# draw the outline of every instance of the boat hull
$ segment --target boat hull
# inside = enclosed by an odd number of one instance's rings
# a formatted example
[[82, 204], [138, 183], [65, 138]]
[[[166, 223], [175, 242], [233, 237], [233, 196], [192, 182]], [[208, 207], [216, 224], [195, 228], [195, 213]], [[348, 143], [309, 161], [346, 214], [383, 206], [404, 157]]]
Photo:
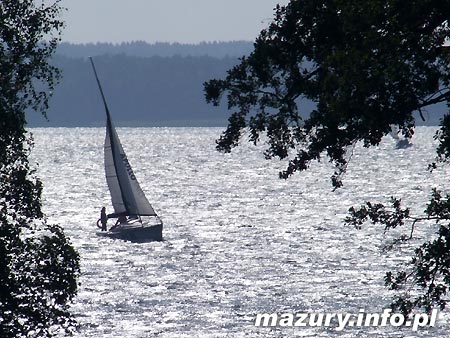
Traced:
[[159, 241], [163, 241], [162, 233], [163, 227], [163, 223], [159, 224], [145, 225], [138, 224], [134, 225], [121, 225], [109, 231], [100, 231], [96, 233], [100, 236], [136, 242]]

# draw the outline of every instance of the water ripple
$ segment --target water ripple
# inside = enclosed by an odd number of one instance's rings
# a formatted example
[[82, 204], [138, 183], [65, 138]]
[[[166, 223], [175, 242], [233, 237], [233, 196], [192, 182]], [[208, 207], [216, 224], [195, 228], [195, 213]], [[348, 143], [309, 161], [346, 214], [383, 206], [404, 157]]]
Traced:
[[32, 158], [39, 163], [39, 174], [44, 183], [44, 209], [50, 221], [62, 225], [81, 255], [82, 270], [80, 290], [73, 309], [81, 328], [75, 337], [248, 337], [434, 337], [447, 335], [448, 327], [444, 322], [427, 331], [414, 332], [405, 328], [349, 328], [340, 333], [330, 328], [255, 328], [252, 323], [257, 312], [337, 312], [358, 313], [359, 309], [380, 313], [389, 303], [392, 295], [383, 287], [383, 274], [408, 258], [413, 247], [434, 233], [433, 226], [418, 227], [415, 241], [400, 249], [385, 250], [398, 233], [383, 234], [379, 227], [365, 226], [361, 231], [342, 225], [349, 207], [365, 200], [385, 201], [392, 195], [399, 197], [417, 213], [424, 209], [431, 187], [447, 182], [448, 168], [430, 174], [426, 169], [434, 154], [433, 128], [421, 127], [415, 135], [413, 148], [395, 150], [394, 140], [386, 138], [378, 149], [356, 148], [341, 190], [332, 193], [329, 178], [333, 171], [331, 165], [325, 161], [313, 164], [311, 170], [285, 181], [278, 179], [277, 174], [287, 163], [264, 161], [260, 146], [245, 145], [230, 154], [217, 154], [214, 141], [222, 130], [214, 128], [123, 128], [118, 131], [136, 175], [148, 197], [165, 223], [164, 242], [138, 244], [97, 237], [95, 225], [101, 206], [111, 207], [103, 170], [103, 129], [88, 128], [72, 129], [32, 129], [37, 144]]

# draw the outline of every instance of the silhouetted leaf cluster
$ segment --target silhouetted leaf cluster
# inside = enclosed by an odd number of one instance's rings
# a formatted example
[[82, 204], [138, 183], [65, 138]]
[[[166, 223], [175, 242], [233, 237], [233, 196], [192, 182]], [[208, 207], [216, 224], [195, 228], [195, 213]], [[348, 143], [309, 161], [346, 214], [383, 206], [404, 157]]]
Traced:
[[[31, 136], [26, 132], [25, 109], [31, 108], [45, 115], [49, 98], [59, 76], [59, 71], [47, 62], [55, 48], [60, 36], [51, 37], [54, 32], [58, 33], [63, 24], [58, 18], [60, 7], [57, 2], [52, 5], [36, 5], [32, 0], [2, 0], [0, 4], [0, 286], [0, 337], [50, 337], [56, 334], [59, 329], [70, 331], [74, 323], [67, 306], [77, 292], [77, 277], [79, 273], [79, 257], [59, 226], [46, 224], [41, 208], [42, 183], [36, 176], [30, 165], [28, 157], [33, 144]], [[43, 40], [50, 37], [49, 41]]]
[[450, 232], [447, 226], [440, 226], [437, 239], [425, 243], [416, 249], [413, 257], [410, 263], [409, 272], [403, 270], [395, 273], [389, 272], [386, 274], [385, 281], [386, 285], [392, 290], [397, 290], [404, 293], [397, 296], [392, 304], [392, 308], [400, 311], [406, 314], [410, 313], [415, 307], [423, 308], [429, 314], [436, 305], [442, 310], [445, 308], [447, 301], [446, 296], [450, 282]]
[[[434, 138], [439, 142], [438, 144], [437, 151], [436, 162], [445, 163], [450, 159], [450, 115], [446, 115], [441, 119], [440, 129], [436, 133]], [[430, 166], [431, 169], [435, 169], [437, 167], [436, 163], [432, 163]]]
[[401, 209], [401, 200], [391, 197], [391, 202], [392, 206], [388, 208], [384, 205], [380, 203], [376, 203], [366, 202], [366, 204], [358, 209], [351, 207], [349, 210], [350, 215], [345, 219], [345, 223], [353, 225], [357, 228], [361, 228], [362, 224], [369, 220], [374, 224], [383, 224], [385, 227], [385, 231], [404, 225], [405, 221], [410, 216], [410, 212], [409, 208]]
[[381, 224], [385, 226], [385, 231], [404, 225], [408, 221], [412, 225], [410, 238], [412, 238], [415, 223], [421, 221], [433, 221], [439, 225], [436, 239], [426, 242], [416, 249], [407, 269], [403, 267], [397, 272], [387, 272], [384, 283], [391, 289], [402, 293], [396, 296], [392, 304], [393, 309], [398, 310], [406, 314], [410, 313], [415, 307], [420, 307], [430, 313], [434, 306], [444, 309], [447, 301], [446, 296], [450, 282], [450, 232], [449, 228], [450, 212], [450, 194], [443, 195], [441, 191], [433, 189], [429, 203], [424, 211], [425, 217], [411, 217], [409, 208], [402, 209], [400, 199], [391, 198], [391, 206], [387, 207], [380, 203], [367, 202], [359, 208], [352, 207], [348, 210], [350, 215], [345, 219], [346, 223], [361, 229], [362, 224], [369, 220], [374, 224]]
[[[260, 133], [268, 133], [266, 157], [290, 158], [289, 166], [279, 175], [283, 178], [308, 168], [311, 161], [319, 159], [323, 152], [337, 167], [331, 183], [338, 188], [341, 184], [340, 176], [346, 171], [346, 148], [361, 140], [366, 147], [379, 144], [381, 138], [390, 131], [392, 125], [397, 125], [405, 137], [410, 138], [414, 131], [415, 122], [412, 114], [417, 110], [421, 116], [425, 107], [449, 100], [450, 62], [448, 48], [442, 47], [450, 30], [446, 22], [450, 8], [449, 1], [439, 2], [430, 1], [406, 2], [397, 0], [375, 1], [340, 1], [292, 0], [285, 6], [277, 6], [274, 20], [256, 39], [253, 52], [228, 72], [228, 77], [218, 80], [211, 80], [204, 85], [206, 101], [218, 106], [224, 97], [232, 114], [227, 129], [217, 143], [218, 150], [229, 151], [239, 143], [243, 129], [250, 128], [251, 141], [258, 142]], [[301, 118], [299, 103], [301, 98], [315, 102], [316, 107], [306, 119]]]
[[[447, 107], [438, 132], [437, 162], [447, 162], [450, 157], [450, 118], [448, 112], [450, 93], [450, 48], [446, 46], [450, 37], [449, 15], [450, 1], [350, 0], [292, 0], [285, 6], [277, 5], [273, 21], [256, 39], [253, 52], [228, 72], [224, 79], [212, 80], [204, 84], [206, 102], [218, 105], [225, 99], [232, 114], [227, 128], [217, 142], [217, 150], [228, 152], [240, 143], [244, 130], [250, 129], [250, 141], [257, 143], [262, 133], [267, 134], [266, 158], [290, 159], [287, 168], [279, 174], [284, 179], [298, 171], [307, 170], [312, 160], [319, 160], [324, 153], [336, 167], [332, 179], [333, 188], [339, 188], [350, 158], [347, 150], [360, 141], [366, 147], [378, 145], [383, 137], [396, 125], [407, 140], [413, 135], [415, 123], [414, 112], [423, 119], [427, 107], [440, 103], [446, 103]], [[447, 224], [440, 225], [436, 239], [425, 243], [417, 249], [407, 269], [403, 265], [398, 273], [387, 272], [386, 285], [397, 291], [405, 289], [414, 291], [398, 295], [393, 303], [394, 307], [408, 314], [414, 307], [421, 307], [428, 311], [435, 305], [443, 308], [450, 283], [449, 236], [448, 226], [450, 199], [434, 189], [424, 217], [411, 217], [409, 208], [401, 207], [400, 199], [391, 198], [391, 206], [368, 202], [359, 208], [351, 208], [346, 222], [360, 228], [365, 221], [384, 225], [384, 231], [404, 225], [407, 221], [411, 222], [411, 238], [417, 221], [433, 220]], [[300, 116], [302, 98], [315, 102], [315, 108], [306, 119]]]

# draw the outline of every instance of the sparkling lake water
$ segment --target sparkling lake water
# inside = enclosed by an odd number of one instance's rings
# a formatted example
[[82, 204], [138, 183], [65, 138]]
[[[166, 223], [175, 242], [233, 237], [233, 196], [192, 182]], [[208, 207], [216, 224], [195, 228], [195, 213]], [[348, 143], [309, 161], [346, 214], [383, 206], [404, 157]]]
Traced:
[[448, 314], [444, 312], [434, 328], [422, 328], [417, 333], [406, 327], [354, 327], [338, 332], [335, 328], [295, 327], [257, 328], [254, 324], [256, 313], [343, 312], [357, 314], [359, 310], [378, 313], [389, 306], [393, 294], [385, 288], [383, 279], [386, 272], [409, 260], [413, 249], [427, 239], [432, 239], [437, 228], [433, 223], [419, 223], [412, 242], [387, 250], [394, 239], [410, 230], [409, 225], [384, 235], [382, 226], [364, 225], [360, 231], [342, 223], [350, 206], [358, 206], [367, 200], [384, 203], [392, 196], [400, 197], [416, 216], [425, 209], [432, 187], [449, 188], [449, 167], [445, 166], [429, 174], [426, 166], [434, 160], [436, 143], [433, 139], [436, 128], [418, 127], [412, 141], [413, 147], [396, 150], [394, 140], [387, 136], [378, 148], [356, 147], [341, 189], [333, 193], [330, 181], [333, 168], [326, 158], [312, 164], [310, 169], [285, 181], [278, 178], [278, 172], [286, 167], [286, 161], [266, 161], [262, 153], [264, 145], [243, 144], [230, 154], [220, 154], [215, 149], [215, 142], [223, 128], [119, 128], [118, 133], [138, 180], [151, 203], [164, 222], [164, 241], [139, 244], [97, 237], [95, 223], [103, 206], [112, 211], [103, 168], [103, 145], [105, 132], [103, 128], [62, 128], [32, 129], [35, 141], [32, 159], [39, 163], [38, 174], [44, 184], [43, 207], [50, 223], [60, 224], [81, 255], [80, 290], [72, 309], [81, 328], [74, 337], [168, 337], [443, 337], [448, 335]]

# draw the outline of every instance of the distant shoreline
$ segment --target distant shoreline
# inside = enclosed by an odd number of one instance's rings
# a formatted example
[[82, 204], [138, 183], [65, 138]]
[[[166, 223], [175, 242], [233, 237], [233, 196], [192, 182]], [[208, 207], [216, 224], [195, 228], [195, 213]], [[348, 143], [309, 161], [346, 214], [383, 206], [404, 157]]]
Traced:
[[120, 55], [144, 57], [160, 56], [161, 57], [171, 57], [175, 56], [188, 57], [208, 56], [217, 58], [232, 57], [238, 58], [249, 54], [253, 49], [253, 41], [243, 41], [207, 42], [203, 42], [195, 44], [177, 43], [164, 42], [148, 43], [144, 41], [136, 41], [117, 43], [104, 42], [90, 43], [81, 43], [61, 42], [57, 48], [56, 53], [63, 56], [74, 58], [83, 58], [106, 55]]
[[[225, 127], [233, 110], [228, 110], [225, 101], [217, 107], [207, 103], [204, 96], [203, 85], [207, 80], [225, 78], [228, 71], [240, 62], [238, 57], [251, 52], [254, 43], [247, 41], [219, 42], [192, 44], [164, 43], [151, 44], [140, 41], [119, 44], [107, 43], [74, 44], [61, 42], [53, 59], [53, 64], [62, 70], [62, 80], [56, 87], [47, 112], [49, 123], [38, 113], [27, 113], [28, 126], [33, 127], [99, 127], [103, 125], [104, 109], [87, 56], [94, 56], [107, 101], [112, 115], [117, 126], [130, 127], [138, 126], [159, 127]], [[424, 115], [427, 121], [423, 122], [416, 113], [416, 125], [439, 125], [439, 121], [448, 109], [444, 104], [426, 108]], [[298, 106], [302, 118], [306, 118], [315, 107], [313, 102], [305, 100]]]

